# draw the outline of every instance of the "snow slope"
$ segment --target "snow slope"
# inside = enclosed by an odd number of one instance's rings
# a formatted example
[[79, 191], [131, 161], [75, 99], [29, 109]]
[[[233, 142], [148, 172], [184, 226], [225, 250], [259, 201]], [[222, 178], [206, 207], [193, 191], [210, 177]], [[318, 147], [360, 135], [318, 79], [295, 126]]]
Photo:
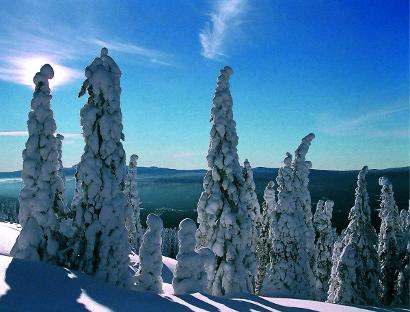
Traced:
[[[215, 297], [197, 293], [189, 295], [178, 296], [172, 295], [171, 278], [176, 263], [174, 259], [163, 257], [164, 266], [162, 276], [165, 283], [164, 294], [159, 295], [139, 292], [118, 288], [96, 280], [92, 277], [63, 268], [49, 265], [38, 262], [30, 262], [12, 258], [7, 255], [19, 231], [19, 225], [0, 222], [0, 282], [0, 311], [113, 311], [230, 311], [260, 311], [297, 312], [327, 311], [342, 312], [376, 311], [381, 312], [390, 310], [378, 308], [358, 308], [304, 300], [261, 297], [250, 295], [246, 295], [239, 298]], [[130, 255], [131, 263], [138, 264], [139, 258], [134, 254]]]

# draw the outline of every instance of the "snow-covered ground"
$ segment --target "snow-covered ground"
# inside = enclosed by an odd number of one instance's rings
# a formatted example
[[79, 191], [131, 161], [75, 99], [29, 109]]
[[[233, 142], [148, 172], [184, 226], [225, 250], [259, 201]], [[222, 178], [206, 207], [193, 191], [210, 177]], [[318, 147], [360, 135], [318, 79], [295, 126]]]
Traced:
[[[233, 298], [223, 297], [216, 297], [197, 293], [189, 295], [175, 296], [171, 285], [172, 273], [175, 268], [176, 263], [174, 259], [163, 257], [163, 265], [162, 277], [164, 281], [164, 294], [159, 295], [139, 292], [114, 287], [83, 274], [71, 271], [67, 269], [38, 262], [32, 262], [11, 258], [9, 252], [20, 230], [20, 225], [0, 222], [0, 311], [102, 311], [160, 311], [164, 312], [173, 311], [254, 311], [303, 312], [321, 311], [338, 312], [373, 311], [383, 312], [390, 310], [381, 308], [361, 308], [344, 306], [312, 301], [282, 298], [272, 298], [247, 295]], [[132, 264], [137, 265], [139, 261], [138, 255], [132, 254], [130, 256]]]

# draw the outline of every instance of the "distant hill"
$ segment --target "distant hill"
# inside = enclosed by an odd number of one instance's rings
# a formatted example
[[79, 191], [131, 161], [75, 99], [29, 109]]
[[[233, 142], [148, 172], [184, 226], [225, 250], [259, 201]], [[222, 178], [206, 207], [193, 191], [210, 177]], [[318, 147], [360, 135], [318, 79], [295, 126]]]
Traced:
[[[195, 211], [198, 199], [202, 191], [202, 181], [206, 171], [202, 169], [192, 170], [182, 170], [153, 167], [138, 167], [139, 188], [143, 210], [142, 215], [143, 219], [149, 212], [155, 211], [163, 216], [166, 227], [176, 226], [182, 218], [187, 217], [196, 218]], [[313, 208], [319, 199], [328, 198], [335, 201], [333, 222], [339, 231], [346, 226], [348, 213], [354, 202], [354, 192], [358, 170], [350, 171], [316, 170], [311, 169], [309, 187], [311, 193]], [[377, 228], [379, 224], [378, 213], [380, 189], [378, 183], [378, 177], [387, 176], [393, 184], [396, 199], [399, 209], [407, 209], [409, 200], [410, 167], [401, 167], [403, 168], [375, 169], [369, 170], [367, 177], [369, 197], [372, 210], [373, 222]], [[276, 179], [278, 168], [256, 167], [254, 171], [256, 189], [259, 200], [262, 204], [264, 189], [269, 181]], [[0, 184], [0, 197], [17, 199], [18, 189], [22, 183], [15, 186], [8, 186], [7, 190], [5, 185]], [[71, 200], [74, 185], [73, 176], [75, 172], [75, 168], [65, 168], [64, 171], [67, 178], [67, 201]], [[20, 171], [13, 172], [0, 172], [0, 179], [13, 179], [21, 177]]]

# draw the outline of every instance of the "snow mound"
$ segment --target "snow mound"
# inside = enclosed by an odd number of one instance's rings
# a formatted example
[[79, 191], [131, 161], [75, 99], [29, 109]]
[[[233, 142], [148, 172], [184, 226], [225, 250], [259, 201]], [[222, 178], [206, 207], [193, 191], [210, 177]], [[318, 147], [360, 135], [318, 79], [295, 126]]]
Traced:
[[[308, 312], [321, 311], [344, 312], [387, 311], [404, 311], [375, 308], [359, 308], [305, 300], [262, 297], [247, 295], [239, 297], [218, 297], [196, 293], [188, 295], [176, 296], [167, 292], [167, 283], [171, 288], [172, 273], [176, 265], [176, 260], [163, 257], [164, 268], [163, 266], [162, 276], [165, 283], [163, 294], [154, 294], [129, 290], [111, 285], [81, 273], [74, 272], [67, 269], [40, 262], [33, 262], [0, 255], [0, 311], [11, 311], [15, 312], [36, 311], [52, 312], [65, 311], [96, 311], [100, 312], [119, 311], [142, 311], [146, 312], [155, 311], [196, 311], [200, 312], [209, 311], [226, 311], [230, 312], [245, 311]], [[0, 222], [0, 249], [2, 253], [8, 254], [20, 230], [20, 225]], [[139, 261], [139, 257], [133, 253], [130, 258], [132, 264], [136, 265]]]

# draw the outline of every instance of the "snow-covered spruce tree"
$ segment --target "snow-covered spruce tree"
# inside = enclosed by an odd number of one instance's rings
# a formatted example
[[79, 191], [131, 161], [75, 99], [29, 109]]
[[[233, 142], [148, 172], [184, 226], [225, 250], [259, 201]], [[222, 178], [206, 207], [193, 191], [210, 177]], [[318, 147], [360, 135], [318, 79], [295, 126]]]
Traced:
[[377, 244], [377, 235], [375, 230], [371, 224], [366, 181], [367, 165], [358, 173], [357, 187], [355, 191], [355, 204], [350, 211], [349, 216], [350, 221], [344, 233], [342, 244], [343, 245], [339, 260], [335, 263], [332, 263], [337, 267], [331, 270], [336, 273], [331, 279], [328, 297], [328, 301], [341, 304], [370, 305], [377, 305], [379, 292], [379, 279], [380, 269], [379, 260], [376, 248]]
[[180, 222], [178, 233], [179, 251], [176, 258], [177, 262], [172, 283], [173, 288], [176, 295], [180, 295], [206, 291], [207, 287], [207, 275], [205, 271], [203, 259], [195, 250], [196, 241], [195, 238], [195, 234], [197, 227], [195, 223], [192, 219], [186, 218]]
[[337, 274], [338, 262], [340, 261], [340, 257], [343, 247], [343, 240], [345, 228], [339, 236], [338, 235], [333, 246], [332, 255], [331, 262], [332, 260], [332, 265], [329, 279], [328, 283], [327, 300], [329, 302], [334, 302], [336, 293], [336, 290], [338, 286], [337, 282], [336, 284]]
[[252, 289], [255, 289], [255, 278], [257, 270], [256, 248], [259, 240], [259, 230], [261, 223], [261, 210], [259, 202], [256, 194], [252, 168], [247, 158], [244, 163], [243, 169], [244, 185], [246, 193], [247, 207], [248, 213], [248, 217], [251, 221], [252, 230], [251, 234], [250, 245], [247, 251], [245, 259], [246, 266], [248, 271], [249, 279], [253, 283]]
[[399, 246], [399, 265], [395, 289], [395, 293], [393, 301], [393, 305], [403, 307], [409, 307], [410, 303], [410, 295], [409, 297], [410, 289], [409, 285], [410, 273], [410, 207], [410, 200], [409, 203], [409, 210], [402, 209], [400, 213], [400, 225], [399, 229], [400, 233]]
[[59, 167], [58, 171], [59, 175], [65, 185], [65, 183], [66, 181], [64, 172], [63, 168], [64, 169], [62, 161], [62, 146], [64, 138], [64, 136], [63, 135], [58, 133], [56, 136], [57, 140], [57, 145], [58, 159]]
[[124, 192], [126, 199], [127, 204], [126, 211], [126, 223], [125, 223], [128, 233], [129, 241], [131, 248], [136, 253], [139, 249], [144, 231], [143, 231], [140, 219], [140, 199], [138, 190], [137, 177], [137, 164], [138, 156], [134, 154], [131, 155], [126, 178], [125, 183], [125, 187]]
[[316, 280], [316, 299], [324, 302], [327, 298], [328, 284], [331, 273], [332, 263], [332, 253], [334, 244], [337, 236], [336, 231], [332, 226], [331, 219], [333, 210], [334, 202], [330, 200], [323, 201], [319, 199], [314, 216], [315, 240], [315, 252], [316, 252], [314, 268], [314, 273]]
[[303, 236], [305, 240], [305, 245], [306, 251], [309, 256], [310, 265], [313, 271], [315, 259], [314, 241], [315, 235], [313, 224], [313, 219], [310, 193], [308, 188], [309, 178], [309, 172], [312, 165], [311, 161], [306, 161], [306, 155], [315, 136], [312, 132], [302, 139], [301, 143], [296, 150], [294, 160], [292, 164], [293, 174], [294, 196], [295, 200], [296, 210], [300, 212], [300, 214], [304, 216]]
[[125, 154], [121, 141], [124, 139], [120, 103], [120, 80], [121, 72], [114, 60], [109, 56], [107, 49], [103, 48], [100, 55], [85, 70], [86, 78], [78, 96], [84, 95], [88, 91], [89, 98], [80, 113], [85, 143], [84, 152], [77, 167], [78, 180], [81, 184], [81, 203], [76, 204], [75, 219], [78, 232], [76, 251], [73, 261], [74, 267], [107, 282], [120, 286], [128, 286], [130, 282], [128, 237], [125, 225], [125, 217], [126, 203], [124, 194]]
[[233, 72], [231, 68], [227, 66], [220, 71], [218, 79], [211, 112], [211, 118], [212, 128], [210, 132], [210, 141], [207, 159], [209, 170], [206, 175], [203, 184], [204, 190], [201, 195], [197, 206], [199, 227], [196, 234], [197, 240], [197, 248], [208, 247], [216, 254], [215, 274], [212, 280], [212, 295], [228, 295], [247, 292], [253, 292], [252, 282], [249, 278], [244, 260], [250, 244], [252, 227], [248, 216], [246, 194], [241, 168], [238, 159], [237, 148], [238, 140], [235, 121], [233, 120], [232, 99], [229, 89], [229, 78]]
[[293, 178], [294, 174], [291, 166], [292, 160], [292, 155], [287, 152], [284, 162], [284, 166], [279, 169], [277, 180], [278, 187], [277, 189], [278, 193], [277, 202], [272, 214], [270, 234], [271, 245], [270, 260], [265, 276], [261, 293], [262, 295], [286, 297], [297, 298], [311, 298], [313, 295], [313, 275], [310, 264], [310, 258], [307, 252], [305, 235], [307, 231], [304, 215], [304, 208], [300, 205], [296, 205]]
[[274, 208], [276, 204], [276, 197], [274, 187], [274, 182], [270, 181], [267, 185], [264, 191], [264, 201], [262, 205], [262, 210], [260, 226], [259, 235], [256, 252], [258, 265], [257, 269], [257, 273], [255, 281], [255, 293], [259, 294], [261, 289], [264, 278], [266, 271], [267, 266], [269, 262], [269, 253], [271, 249], [271, 245], [269, 236], [270, 230], [271, 218]]
[[134, 279], [134, 286], [136, 290], [157, 293], [162, 293], [162, 277], [161, 277], [163, 262], [162, 264], [161, 246], [162, 242], [161, 235], [163, 228], [163, 220], [158, 216], [152, 213], [147, 216], [147, 220], [146, 222], [148, 227], [143, 237], [139, 252], [140, 262], [138, 271]]
[[396, 277], [398, 273], [398, 264], [399, 260], [398, 255], [399, 250], [396, 238], [399, 230], [398, 225], [398, 208], [395, 201], [392, 184], [390, 182], [386, 177], [379, 177], [379, 184], [381, 187], [381, 197], [379, 217], [381, 218], [381, 222], [378, 243], [378, 253], [380, 261], [380, 272], [381, 304], [387, 306], [391, 304], [393, 300]]
[[54, 134], [56, 130], [56, 125], [50, 105], [51, 97], [49, 83], [49, 79], [53, 78], [54, 74], [52, 67], [46, 63], [35, 75], [33, 79], [35, 87], [27, 124], [29, 136], [23, 154], [23, 163], [22, 178], [24, 186], [20, 193], [19, 202], [20, 200], [19, 221], [22, 226], [22, 230], [11, 251], [13, 257], [31, 260], [39, 260], [51, 263], [58, 263], [58, 257], [61, 236], [58, 232], [60, 217], [64, 215], [64, 203], [58, 194], [63, 193], [63, 183], [58, 173], [59, 166], [58, 159], [58, 143]]

